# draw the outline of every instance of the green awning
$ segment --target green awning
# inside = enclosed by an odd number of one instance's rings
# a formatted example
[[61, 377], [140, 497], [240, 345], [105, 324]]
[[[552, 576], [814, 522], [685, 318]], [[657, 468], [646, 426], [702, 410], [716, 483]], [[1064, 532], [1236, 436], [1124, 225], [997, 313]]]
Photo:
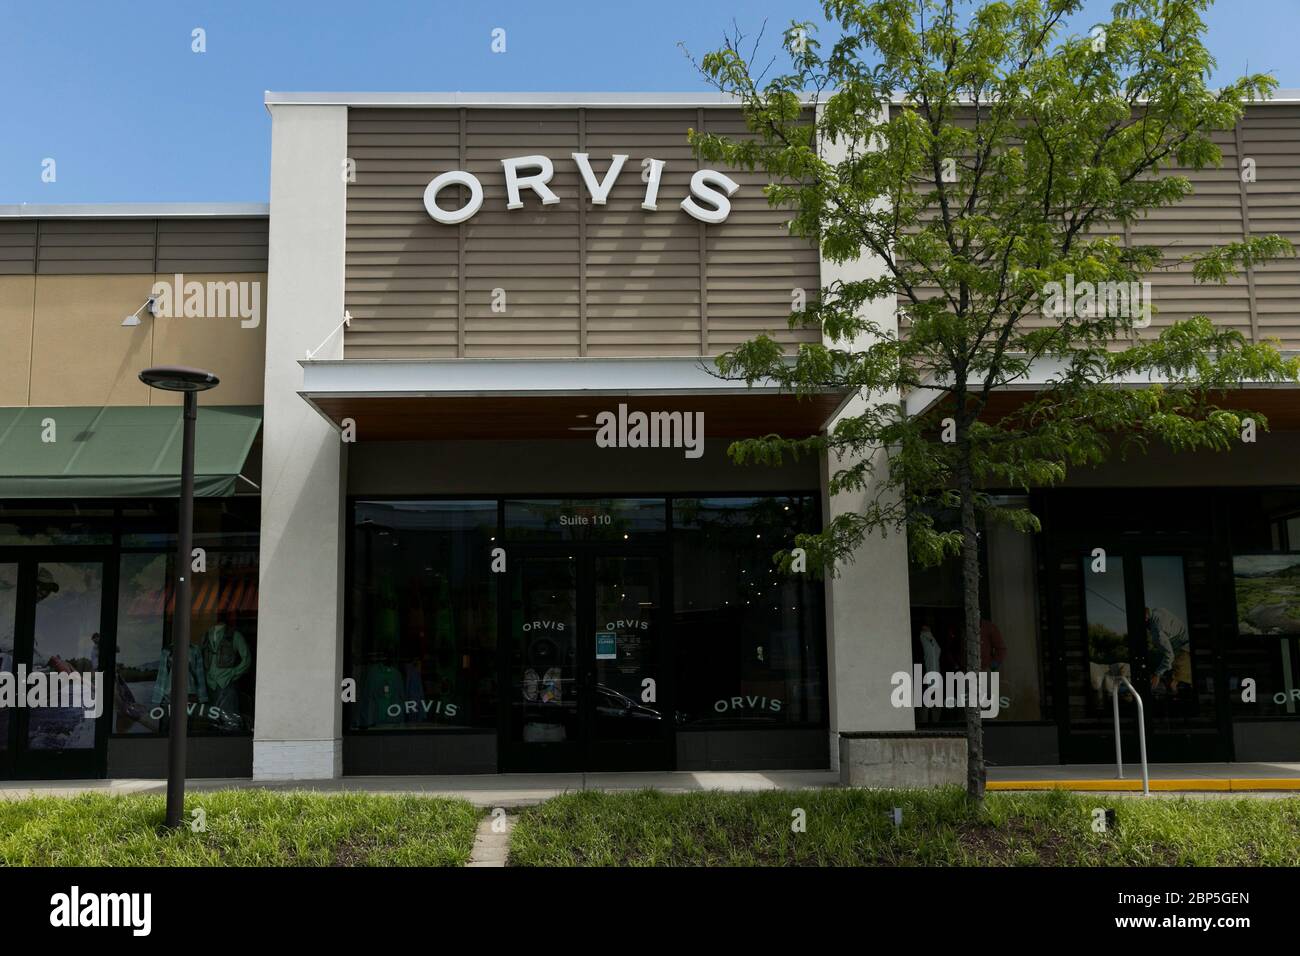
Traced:
[[[175, 497], [179, 496], [182, 443], [182, 411], [180, 406], [104, 407], [0, 407], [0, 498], [58, 498]], [[231, 495], [262, 423], [262, 406], [200, 406], [196, 426], [195, 496], [222, 497]]]

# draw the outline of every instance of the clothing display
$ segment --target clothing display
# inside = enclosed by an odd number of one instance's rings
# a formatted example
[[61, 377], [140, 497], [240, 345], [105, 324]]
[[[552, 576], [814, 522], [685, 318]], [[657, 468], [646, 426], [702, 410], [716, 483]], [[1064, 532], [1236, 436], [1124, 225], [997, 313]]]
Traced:
[[202, 644], [204, 661], [209, 687], [215, 690], [223, 690], [231, 687], [252, 665], [252, 656], [244, 637], [237, 631], [232, 631], [223, 624], [217, 624], [205, 633]]
[[[209, 698], [203, 649], [198, 645], [190, 644], [189, 651], [188, 693], [202, 703], [207, 703]], [[164, 647], [161, 651], [158, 670], [151, 699], [154, 706], [170, 700], [171, 686], [171, 647]]]
[[926, 673], [939, 671], [941, 652], [940, 645], [928, 626], [922, 626], [919, 637], [924, 659], [924, 669]]
[[402, 723], [404, 678], [398, 669], [385, 663], [377, 663], [365, 668], [360, 682], [361, 694], [358, 703], [361, 715], [360, 726], [367, 727]]

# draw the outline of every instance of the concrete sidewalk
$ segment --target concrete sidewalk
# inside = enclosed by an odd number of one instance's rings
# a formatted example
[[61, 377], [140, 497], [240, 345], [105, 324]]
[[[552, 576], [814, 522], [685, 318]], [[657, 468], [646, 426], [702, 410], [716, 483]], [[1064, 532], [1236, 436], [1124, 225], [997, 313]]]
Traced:
[[[254, 783], [248, 779], [191, 779], [186, 785], [191, 792], [252, 787], [275, 790], [417, 794], [462, 798], [482, 807], [516, 807], [536, 804], [564, 793], [585, 790], [617, 791], [650, 788], [670, 793], [712, 790], [737, 791], [820, 788], [840, 785], [837, 772], [813, 771], [569, 773], [414, 776], [362, 776], [337, 779]], [[1149, 768], [1154, 791], [1227, 793], [1300, 791], [1300, 763], [1200, 763], [1196, 764], [1154, 764]], [[1125, 766], [1125, 780], [1118, 781], [1112, 764], [988, 768], [990, 790], [1074, 789], [1079, 791], [1141, 789], [1141, 766]], [[6, 782], [0, 789], [0, 799], [19, 799], [31, 796], [73, 796], [83, 793], [165, 793], [165, 780], [120, 779], [116, 780]]]
[[[361, 776], [327, 780], [256, 782], [246, 779], [197, 779], [186, 782], [190, 792], [220, 789], [257, 787], [272, 790], [306, 790], [316, 792], [355, 792], [428, 795], [466, 799], [477, 806], [509, 808], [536, 804], [565, 793], [586, 790], [618, 791], [650, 788], [673, 794], [709, 790], [742, 791], [816, 788], [839, 785], [838, 773], [818, 771], [563, 773], [541, 773], [421, 776]], [[166, 780], [97, 780], [93, 781], [39, 781], [7, 782], [0, 789], [0, 799], [19, 799], [31, 796], [73, 796], [83, 793], [166, 793]]]

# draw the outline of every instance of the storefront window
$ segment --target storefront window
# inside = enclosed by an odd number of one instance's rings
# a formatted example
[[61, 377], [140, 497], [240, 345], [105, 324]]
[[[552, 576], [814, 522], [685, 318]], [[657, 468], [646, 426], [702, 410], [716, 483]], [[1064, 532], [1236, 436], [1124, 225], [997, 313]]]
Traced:
[[[235, 497], [231, 498], [200, 498], [195, 501], [193, 524], [193, 543], [195, 547], [212, 548], [258, 548], [260, 520], [260, 499], [256, 497]], [[169, 501], [133, 503], [122, 508], [122, 548], [154, 548], [165, 550], [175, 548], [178, 523], [176, 501]]]
[[[1043, 719], [1043, 662], [1040, 643], [1034, 544], [1032, 537], [1003, 522], [985, 522], [981, 532], [981, 657], [978, 670], [998, 674], [998, 712], [985, 719], [1005, 721], [1037, 721]], [[909, 571], [914, 666], [919, 664], [924, 672], [950, 673], [968, 670], [964, 648], [964, 611], [960, 560], [953, 559], [933, 568], [911, 564]], [[955, 708], [919, 707], [916, 717], [918, 724], [963, 721], [963, 712]], [[1026, 498], [997, 499], [1002, 507], [1028, 508]], [[955, 525], [955, 514], [941, 524]]]
[[[15, 673], [18, 578], [18, 565], [14, 563], [0, 563], [0, 673]], [[0, 750], [8, 749], [10, 716], [12, 712], [11, 708], [0, 707]]]
[[0, 503], [0, 546], [67, 546], [112, 545], [114, 513], [112, 507], [84, 506], [74, 504], [46, 506], [16, 502]]
[[654, 539], [665, 530], [666, 504], [663, 498], [619, 498], [603, 499], [506, 500], [505, 505], [505, 536], [510, 540], [543, 541], [602, 541], [636, 543]]
[[[245, 734], [253, 731], [257, 617], [258, 558], [255, 552], [209, 552], [205, 554], [206, 570], [191, 575], [192, 620], [188, 664], [188, 729], [191, 734]], [[126, 553], [121, 556], [120, 568], [113, 726], [114, 734], [167, 734], [170, 717], [171, 645], [175, 606], [171, 553]]]
[[348, 673], [353, 682], [353, 698], [347, 702], [350, 729], [389, 731], [495, 727], [498, 718], [496, 661], [497, 585], [489, 563], [497, 534], [496, 501], [360, 501], [355, 504], [352, 549], [352, 590]]
[[815, 501], [811, 496], [788, 497], [681, 499], [673, 500], [674, 592], [678, 724], [694, 728], [816, 725], [825, 721], [824, 672], [823, 583], [806, 575], [783, 575], [772, 562], [773, 553], [793, 546], [794, 535], [820, 528]]
[[1242, 492], [1231, 497], [1229, 507], [1233, 612], [1227, 629], [1229, 698], [1235, 717], [1300, 718], [1300, 492], [1286, 492]]

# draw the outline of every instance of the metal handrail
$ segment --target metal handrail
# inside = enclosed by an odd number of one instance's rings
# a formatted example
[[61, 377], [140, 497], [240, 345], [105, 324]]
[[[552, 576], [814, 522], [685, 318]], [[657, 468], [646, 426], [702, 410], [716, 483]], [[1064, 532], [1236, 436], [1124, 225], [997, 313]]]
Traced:
[[1119, 779], [1124, 779], [1122, 756], [1122, 747], [1119, 718], [1118, 691], [1121, 685], [1127, 685], [1136, 700], [1138, 711], [1138, 725], [1144, 796], [1149, 796], [1149, 776], [1145, 735], [1144, 709], [1141, 696], [1126, 676], [1116, 675], [1113, 681], [1112, 692], [1117, 770]]

